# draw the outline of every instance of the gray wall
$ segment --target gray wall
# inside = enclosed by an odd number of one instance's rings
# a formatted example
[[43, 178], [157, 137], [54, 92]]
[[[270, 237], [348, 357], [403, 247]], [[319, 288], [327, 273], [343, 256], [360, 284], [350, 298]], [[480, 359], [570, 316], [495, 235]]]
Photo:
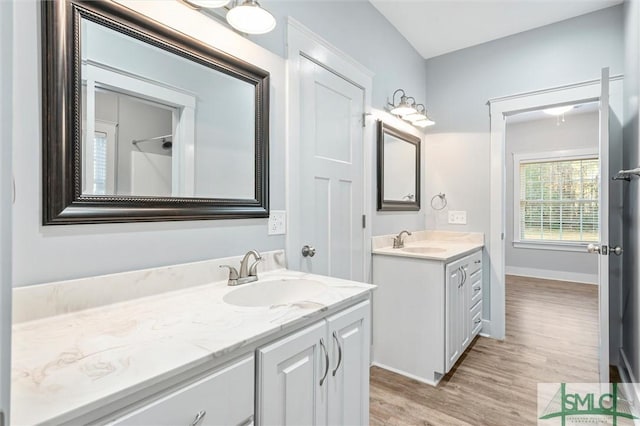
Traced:
[[[436, 214], [429, 209], [425, 212], [427, 228], [490, 233], [490, 169], [490, 125], [487, 99], [599, 78], [602, 67], [610, 67], [612, 76], [623, 72], [623, 34], [622, 6], [617, 6], [427, 60], [427, 106], [437, 124], [427, 130], [426, 147], [426, 177], [425, 182], [427, 199], [441, 191], [447, 195], [450, 210], [464, 210], [468, 212], [467, 225], [447, 225], [445, 212]], [[484, 295], [484, 318], [490, 319], [490, 289]], [[488, 267], [484, 277], [489, 282]]]
[[[279, 23], [274, 31], [268, 34], [250, 37], [253, 41], [279, 55], [286, 57], [286, 20], [289, 15], [366, 67], [375, 74], [373, 80], [372, 108], [383, 110], [388, 99], [397, 88], [402, 88], [420, 103], [425, 102], [425, 61], [396, 29], [367, 1], [360, 0], [354, 1], [319, 1], [265, 0], [260, 3], [274, 14]], [[424, 229], [425, 202], [423, 199], [421, 212], [377, 212], [375, 204], [376, 189], [375, 174], [370, 178], [374, 179], [372, 199], [374, 201], [372, 227], [373, 235], [396, 233], [403, 229], [417, 230]]]
[[563, 123], [557, 126], [556, 117], [551, 117], [530, 121], [513, 123], [507, 122], [506, 135], [506, 245], [506, 263], [507, 273], [516, 273], [525, 269], [533, 269], [532, 274], [539, 273], [539, 278], [554, 278], [558, 276], [570, 281], [585, 274], [586, 282], [597, 283], [598, 257], [586, 252], [578, 252], [521, 248], [513, 248], [514, 232], [514, 170], [513, 155], [518, 154], [587, 148], [591, 148], [597, 153], [599, 142], [599, 116], [597, 112], [589, 113], [568, 115]]
[[[623, 265], [622, 312], [623, 330], [622, 347], [629, 364], [632, 382], [640, 382], [640, 376], [640, 251], [640, 179], [635, 178], [629, 183], [624, 185], [624, 233], [623, 238], [624, 244]], [[624, 151], [624, 168], [634, 168], [640, 166], [640, 152], [639, 147], [640, 141], [638, 100], [640, 96], [640, 34], [639, 30], [640, 22], [640, 2], [636, 0], [627, 0], [624, 5], [625, 13], [625, 74], [624, 85], [625, 113], [623, 129]]]

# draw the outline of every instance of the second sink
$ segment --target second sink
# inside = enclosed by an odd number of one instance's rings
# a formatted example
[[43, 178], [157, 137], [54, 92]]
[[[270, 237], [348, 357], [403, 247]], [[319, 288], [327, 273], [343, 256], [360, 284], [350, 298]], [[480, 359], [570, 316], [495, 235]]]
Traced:
[[293, 279], [286, 279], [258, 281], [250, 285], [235, 289], [224, 296], [223, 301], [228, 304], [245, 307], [262, 307], [286, 304], [308, 300], [310, 298], [320, 295], [326, 291], [327, 286], [319, 281], [303, 279]]

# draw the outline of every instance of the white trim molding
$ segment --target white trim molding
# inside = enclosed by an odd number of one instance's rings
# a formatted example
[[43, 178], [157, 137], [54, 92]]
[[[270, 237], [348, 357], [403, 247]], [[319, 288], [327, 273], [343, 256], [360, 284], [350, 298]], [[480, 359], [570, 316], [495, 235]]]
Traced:
[[570, 282], [593, 285], [598, 285], [598, 273], [592, 274], [542, 269], [534, 268], [517, 267], [511, 266], [506, 266], [505, 271], [507, 275], [553, 280]]

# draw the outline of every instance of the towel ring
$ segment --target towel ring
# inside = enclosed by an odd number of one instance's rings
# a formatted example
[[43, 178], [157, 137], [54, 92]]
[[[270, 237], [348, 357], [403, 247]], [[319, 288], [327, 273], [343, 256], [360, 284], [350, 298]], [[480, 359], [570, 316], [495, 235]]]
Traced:
[[[432, 198], [430, 203], [432, 208], [437, 211], [442, 210], [447, 206], [447, 202], [446, 195], [443, 193], [439, 193], [435, 195]], [[434, 201], [436, 201], [436, 199], [439, 199], [441, 205], [437, 208], [435, 204], [434, 206]]]

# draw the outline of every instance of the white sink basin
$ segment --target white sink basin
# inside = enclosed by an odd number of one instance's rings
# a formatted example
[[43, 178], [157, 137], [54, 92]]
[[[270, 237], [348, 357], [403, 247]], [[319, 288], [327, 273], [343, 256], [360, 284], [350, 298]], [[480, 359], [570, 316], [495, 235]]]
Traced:
[[433, 254], [442, 253], [446, 251], [446, 249], [433, 247], [406, 247], [401, 250], [408, 253], [425, 254]]
[[320, 295], [326, 291], [327, 285], [317, 281], [304, 279], [281, 279], [279, 280], [272, 280], [260, 281], [242, 286], [230, 292], [223, 297], [223, 302], [233, 305], [245, 307], [263, 307], [277, 305], [290, 304], [296, 302], [301, 302]]

